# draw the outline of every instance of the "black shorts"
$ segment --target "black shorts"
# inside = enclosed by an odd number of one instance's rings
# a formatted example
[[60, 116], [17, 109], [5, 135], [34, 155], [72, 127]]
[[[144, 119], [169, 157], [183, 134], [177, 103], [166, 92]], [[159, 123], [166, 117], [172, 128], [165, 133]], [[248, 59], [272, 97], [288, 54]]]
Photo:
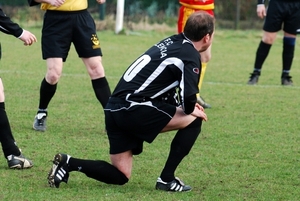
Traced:
[[145, 141], [151, 143], [162, 130], [166, 126], [176, 113], [176, 106], [158, 100], [142, 102], [128, 102], [122, 99], [116, 98], [110, 98], [110, 99], [105, 109], [105, 121], [107, 133], [109, 139], [110, 147], [110, 154], [116, 154], [131, 150], [135, 156], [139, 154], [143, 151], [143, 142]]
[[99, 39], [97, 38], [95, 23], [93, 19], [87, 10], [66, 12], [60, 11], [51, 11], [47, 10], [45, 14], [44, 19], [42, 33], [42, 47], [43, 59], [52, 58], [56, 57], [61, 58], [65, 61], [68, 55], [70, 48], [72, 42], [75, 47], [77, 53], [79, 57], [83, 58], [87, 58], [95, 56], [102, 56]]
[[294, 34], [295, 35], [300, 32], [300, 2], [299, 0], [291, 1], [275, 0], [271, 0], [269, 3], [266, 16], [265, 21], [263, 28], [264, 31], [271, 32], [277, 32], [282, 29], [286, 32], [290, 34]]

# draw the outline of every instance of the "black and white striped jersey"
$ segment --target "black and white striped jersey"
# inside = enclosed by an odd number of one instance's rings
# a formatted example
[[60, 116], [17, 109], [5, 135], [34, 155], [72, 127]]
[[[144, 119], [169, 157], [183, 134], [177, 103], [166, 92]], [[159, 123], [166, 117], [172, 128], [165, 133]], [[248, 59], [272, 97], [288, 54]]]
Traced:
[[200, 55], [190, 40], [185, 37], [183, 33], [171, 36], [154, 45], [131, 64], [127, 69], [121, 78], [112, 95], [112, 97], [118, 97], [123, 99], [140, 100], [162, 99], [168, 92], [178, 89], [181, 105], [185, 113], [189, 114], [193, 112], [196, 101], [196, 94], [199, 92], [198, 85], [201, 69]]

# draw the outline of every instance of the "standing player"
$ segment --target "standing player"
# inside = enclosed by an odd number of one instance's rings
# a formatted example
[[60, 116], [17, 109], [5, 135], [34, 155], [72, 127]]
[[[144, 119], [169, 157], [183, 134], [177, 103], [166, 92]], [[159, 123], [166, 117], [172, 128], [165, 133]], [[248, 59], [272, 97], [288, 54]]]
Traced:
[[[61, 76], [64, 62], [66, 61], [71, 44], [73, 43], [78, 54], [86, 67], [91, 80], [94, 91], [97, 98], [104, 108], [111, 94], [109, 85], [106, 79], [104, 69], [102, 65], [102, 54], [98, 37], [97, 37], [95, 24], [93, 19], [87, 10], [88, 4], [87, 0], [55, 0], [51, 1], [45, 0], [28, 0], [31, 7], [32, 6], [41, 4], [41, 9], [46, 11], [44, 18], [42, 33], [42, 49], [43, 57], [46, 61], [47, 67], [46, 77], [42, 80], [40, 88], [40, 97], [38, 110], [33, 123], [33, 129], [40, 131], [46, 131], [46, 121], [48, 114], [47, 108], [56, 91], [58, 82]], [[96, 0], [100, 4], [105, 2], [105, 0]]]
[[[214, 11], [213, 13], [214, 7], [214, 0], [179, 0], [179, 2], [181, 6], [179, 12], [178, 20], [178, 24], [177, 29], [178, 27], [178, 33], [180, 33], [183, 31], [186, 21], [190, 15], [196, 11], [201, 11], [199, 10], [205, 11], [211, 15], [214, 16]], [[200, 95], [201, 88], [206, 70], [207, 64], [210, 61], [211, 57], [211, 47], [210, 47], [205, 51], [200, 53], [201, 55], [201, 60], [202, 64], [201, 75], [200, 80], [198, 85], [199, 89], [199, 93], [197, 95], [197, 102], [202, 106], [205, 108], [211, 108], [211, 105], [205, 102], [203, 98]]]
[[[201, 65], [200, 52], [204, 51], [212, 44], [214, 32], [214, 18], [205, 12], [200, 11], [192, 14], [187, 21], [184, 32], [164, 39], [153, 46], [133, 62], [124, 73], [107, 104], [105, 111], [105, 122], [110, 145], [110, 154], [111, 164], [101, 160], [86, 160], [72, 157], [66, 154], [58, 154], [54, 156], [53, 166], [49, 172], [48, 179], [50, 186], [59, 188], [60, 182], [68, 182], [69, 172], [74, 171], [82, 172], [89, 177], [105, 183], [122, 185], [128, 182], [131, 176], [133, 156], [142, 153], [144, 141], [150, 143], [154, 140], [159, 133], [169, 131], [178, 130], [171, 144], [169, 156], [163, 169], [156, 183], [156, 189], [167, 191], [188, 191], [192, 188], [179, 180], [174, 174], [178, 166], [185, 156], [189, 153], [201, 130], [202, 120], [208, 120], [203, 107], [196, 103]], [[173, 100], [176, 88], [180, 97], [180, 107]]]
[[300, 27], [300, 0], [270, 0], [268, 6], [267, 11], [263, 0], [258, 0], [257, 11], [258, 17], [262, 18], [266, 17], [263, 28], [263, 35], [257, 50], [256, 55], [253, 71], [248, 82], [249, 85], [255, 85], [258, 81], [259, 77], [261, 73], [262, 66], [269, 53], [270, 49], [276, 38], [277, 32], [283, 29], [284, 33], [283, 40], [282, 63], [281, 85], [292, 85], [293, 83], [290, 75], [289, 75], [291, 68], [294, 55], [295, 46], [296, 42], [296, 38], [297, 30], [299, 33]]
[[[5, 109], [5, 101], [4, 86], [0, 77], [0, 139], [2, 147], [2, 150], [6, 159], [8, 163], [8, 167], [12, 169], [20, 169], [31, 168], [33, 165], [31, 161], [26, 158], [21, 152], [17, 145], [13, 136], [8, 118]], [[36, 42], [36, 37], [30, 32], [21, 28], [19, 25], [11, 21], [9, 17], [4, 14], [0, 7], [0, 31], [1, 31], [7, 34], [10, 34], [18, 38], [24, 42], [24, 45], [30, 45]], [[1, 58], [1, 44], [0, 46], [0, 60]]]

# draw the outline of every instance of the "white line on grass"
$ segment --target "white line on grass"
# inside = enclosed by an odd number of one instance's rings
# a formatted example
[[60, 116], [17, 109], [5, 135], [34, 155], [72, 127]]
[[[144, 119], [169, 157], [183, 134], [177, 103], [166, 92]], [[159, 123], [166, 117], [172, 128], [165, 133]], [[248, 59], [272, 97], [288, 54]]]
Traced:
[[[258, 84], [256, 85], [250, 86], [249, 87], [267, 88], [278, 88], [287, 87], [290, 89], [300, 89], [300, 86], [284, 86], [277, 84], [279, 85], [262, 85]], [[203, 82], [203, 83], [211, 85], [220, 85], [237, 86], [248, 86], [248, 85], [247, 84], [222, 82]], [[1, 78], [1, 73], [8, 74], [14, 73], [23, 74], [37, 74], [33, 72], [23, 71], [1, 70], [0, 71], [0, 76]], [[88, 74], [86, 73], [81, 74], [63, 73], [62, 76], [71, 77], [88, 77]], [[121, 77], [117, 76], [105, 76], [108, 78], [114, 79], [118, 79]]]
[[283, 87], [291, 89], [300, 89], [300, 86], [283, 86], [279, 84], [277, 85], [259, 85], [261, 84], [254, 85], [250, 85], [252, 86], [245, 84], [233, 83], [217, 82], [204, 82], [202, 83], [213, 85], [220, 85], [237, 86], [247, 86], [251, 87], [268, 88], [281, 88]]

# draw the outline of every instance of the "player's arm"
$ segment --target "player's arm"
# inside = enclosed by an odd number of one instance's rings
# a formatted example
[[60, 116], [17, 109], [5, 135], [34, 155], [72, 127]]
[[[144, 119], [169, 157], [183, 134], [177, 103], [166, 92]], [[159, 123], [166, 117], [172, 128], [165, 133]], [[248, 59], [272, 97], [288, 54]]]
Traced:
[[198, 69], [199, 71], [199, 67], [196, 67], [196, 64], [191, 64], [189, 65], [184, 67], [184, 80], [183, 87], [181, 87], [180, 91], [182, 96], [183, 94], [182, 100], [182, 104], [184, 111], [185, 114], [190, 114], [194, 111], [197, 100], [197, 96], [196, 95], [199, 91], [198, 87], [199, 73], [193, 71], [195, 70], [192, 69]]
[[0, 31], [5, 32], [3, 33], [14, 35], [16, 37], [20, 37], [22, 35], [23, 31], [23, 29], [17, 24], [11, 21], [11, 19], [5, 15], [2, 9], [0, 7]]
[[190, 114], [194, 111], [197, 100], [196, 94], [199, 93], [198, 85], [200, 74], [199, 75], [200, 71], [201, 62], [200, 55], [197, 50], [196, 52], [194, 45], [193, 47], [190, 43], [185, 43], [182, 49], [178, 58], [179, 58], [184, 62], [183, 73], [181, 76], [183, 75], [183, 77], [177, 79], [181, 79], [179, 87], [179, 94], [181, 97], [181, 103], [185, 114]]
[[190, 96], [190, 101], [188, 101], [188, 98], [186, 99], [185, 108], [183, 108], [183, 112], [186, 114], [189, 114], [196, 117], [203, 119], [205, 121], [207, 121], [207, 116], [204, 111], [204, 108], [197, 103], [196, 102], [196, 93], [195, 96]]
[[31, 45], [32, 43], [37, 41], [36, 36], [30, 32], [21, 28], [17, 23], [12, 22], [10, 18], [6, 16], [1, 8], [0, 9], [0, 31], [4, 32], [4, 33], [13, 35], [18, 38], [24, 42], [24, 45]]
[[195, 95], [192, 95], [188, 97], [185, 97], [183, 103], [184, 105], [183, 110], [184, 108], [184, 113], [187, 114], [191, 114], [194, 110], [195, 105], [197, 101], [196, 97], [196, 93]]
[[257, 5], [257, 12], [258, 18], [259, 16], [262, 20], [266, 15], [266, 10], [264, 2], [264, 0], [258, 0]]
[[208, 119], [206, 113], [204, 112], [204, 108], [197, 103], [196, 92], [195, 94], [184, 98], [182, 107], [184, 114], [190, 115], [203, 119], [205, 122]]

